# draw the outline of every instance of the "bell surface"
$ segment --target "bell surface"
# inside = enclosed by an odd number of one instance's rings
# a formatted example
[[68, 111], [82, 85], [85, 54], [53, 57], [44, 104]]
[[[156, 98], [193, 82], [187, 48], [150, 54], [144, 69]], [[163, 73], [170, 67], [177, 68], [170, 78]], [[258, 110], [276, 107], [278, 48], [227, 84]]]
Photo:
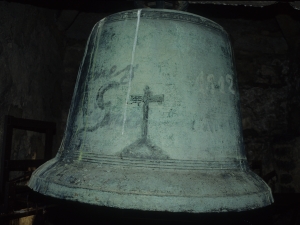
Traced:
[[120, 208], [159, 211], [182, 212], [211, 212], [242, 211], [267, 206], [273, 202], [271, 191], [265, 182], [249, 169], [244, 151], [239, 104], [239, 96], [233, 55], [228, 35], [220, 25], [208, 19], [189, 13], [170, 10], [148, 9], [139, 9], [113, 14], [99, 21], [92, 30], [79, 71], [62, 144], [55, 158], [42, 165], [33, 174], [28, 186], [34, 190], [53, 197], [97, 205]]

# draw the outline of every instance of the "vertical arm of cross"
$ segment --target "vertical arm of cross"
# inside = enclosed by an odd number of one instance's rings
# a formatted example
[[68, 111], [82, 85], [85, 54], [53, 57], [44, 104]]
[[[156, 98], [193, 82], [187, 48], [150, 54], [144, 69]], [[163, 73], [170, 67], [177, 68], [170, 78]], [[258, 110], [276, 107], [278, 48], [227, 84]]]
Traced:
[[142, 96], [136, 95], [132, 95], [131, 98], [131, 102], [134, 103], [138, 103], [138, 104], [142, 102], [144, 103], [143, 106], [143, 114], [142, 133], [142, 138], [143, 138], [147, 139], [148, 131], [148, 123], [149, 107], [149, 103], [151, 102], [155, 102], [162, 103], [164, 100], [164, 95], [152, 95], [152, 93], [150, 90], [149, 86], [146, 86], [144, 90], [144, 95]]

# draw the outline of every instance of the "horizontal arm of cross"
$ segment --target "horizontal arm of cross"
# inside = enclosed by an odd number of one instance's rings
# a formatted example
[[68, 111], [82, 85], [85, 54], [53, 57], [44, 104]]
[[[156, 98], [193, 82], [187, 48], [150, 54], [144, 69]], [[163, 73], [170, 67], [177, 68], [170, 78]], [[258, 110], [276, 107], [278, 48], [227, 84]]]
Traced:
[[[130, 102], [133, 103], [139, 103], [144, 102], [144, 96], [138, 95], [131, 95], [130, 98]], [[155, 102], [162, 103], [164, 100], [164, 95], [153, 95], [155, 96], [150, 96], [148, 100], [150, 102]]]
[[135, 95], [131, 95], [130, 98], [130, 102], [133, 103], [139, 103], [143, 102], [143, 96]]
[[155, 96], [150, 96], [149, 101], [150, 102], [155, 102], [162, 103], [164, 100], [164, 95], [153, 95]]

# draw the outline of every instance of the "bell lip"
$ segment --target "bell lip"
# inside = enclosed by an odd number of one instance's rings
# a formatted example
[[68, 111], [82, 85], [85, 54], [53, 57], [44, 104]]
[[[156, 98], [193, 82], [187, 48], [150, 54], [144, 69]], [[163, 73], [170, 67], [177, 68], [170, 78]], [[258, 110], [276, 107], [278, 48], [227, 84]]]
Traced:
[[[75, 201], [94, 205], [124, 209], [128, 209], [150, 211], [158, 211], [177, 212], [196, 213], [237, 212], [251, 210], [261, 208], [269, 205], [274, 202], [270, 189], [266, 183], [259, 178], [258, 183], [265, 188], [259, 192], [254, 192], [250, 194], [238, 194], [234, 196], [207, 196], [203, 197], [187, 196], [160, 196], [153, 193], [149, 195], [141, 194], [137, 194], [105, 191], [97, 189], [89, 189], [86, 187], [76, 187], [63, 184], [53, 180], [51, 176], [47, 176], [47, 173], [56, 173], [57, 168], [55, 166], [63, 161], [54, 158], [35, 170], [28, 184], [31, 189], [45, 195], [66, 200]], [[254, 180], [258, 181], [253, 172], [245, 174], [248, 176], [254, 176]]]

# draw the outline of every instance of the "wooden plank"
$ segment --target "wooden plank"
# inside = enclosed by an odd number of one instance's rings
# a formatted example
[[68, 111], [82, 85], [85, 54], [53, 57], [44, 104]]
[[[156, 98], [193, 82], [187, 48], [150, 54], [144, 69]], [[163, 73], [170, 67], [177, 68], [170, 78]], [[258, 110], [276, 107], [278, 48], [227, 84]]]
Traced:
[[52, 134], [55, 134], [56, 132], [56, 124], [53, 122], [48, 122], [35, 120], [19, 118], [16, 118], [12, 116], [8, 116], [8, 120], [9, 126], [12, 126], [13, 128], [32, 131], [44, 133], [48, 132], [47, 131], [47, 130], [52, 132]]

